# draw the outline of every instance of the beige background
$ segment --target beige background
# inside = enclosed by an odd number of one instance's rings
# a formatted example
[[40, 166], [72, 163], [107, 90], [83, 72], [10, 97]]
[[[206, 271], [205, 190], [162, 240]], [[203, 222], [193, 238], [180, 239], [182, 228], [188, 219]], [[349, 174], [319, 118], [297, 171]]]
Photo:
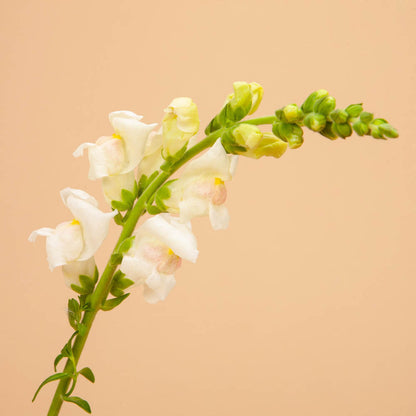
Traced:
[[[1, 363], [0, 413], [6, 415], [45, 415], [54, 386], [46, 387], [34, 405], [29, 401], [38, 383], [52, 372], [52, 361], [71, 332], [64, 313], [70, 291], [64, 285], [60, 271], [48, 271], [43, 240], [31, 245], [26, 239], [32, 230], [71, 219], [59, 199], [58, 191], [66, 186], [79, 187], [101, 197], [100, 183], [87, 181], [88, 161], [74, 159], [70, 154], [80, 143], [111, 132], [106, 113], [125, 108], [144, 115], [146, 122], [160, 121], [163, 109], [174, 96], [189, 95], [198, 103], [203, 125], [219, 109], [234, 80], [258, 81], [267, 91], [259, 114], [268, 115], [284, 104], [301, 101], [314, 89], [327, 88], [342, 106], [363, 100], [367, 109], [387, 119], [400, 129], [401, 138], [387, 142], [358, 137], [332, 142], [307, 132], [305, 145], [277, 160], [241, 160], [235, 180], [228, 186], [232, 223], [226, 232], [212, 232], [205, 218], [194, 223], [201, 255], [196, 265], [186, 264], [177, 274], [178, 285], [163, 304], [147, 305], [138, 291], [115, 312], [99, 314], [81, 362], [92, 367], [98, 379], [94, 386], [80, 380], [76, 393], [90, 400], [95, 415], [200, 416], [216, 415], [355, 416], [410, 416], [416, 414], [415, 303], [415, 137], [411, 127], [415, 112], [415, 9], [413, 1], [236, 1], [45, 1], [1, 2], [1, 192], [2, 196]], [[101, 269], [117, 237], [115, 228], [97, 257]], [[62, 416], [84, 414], [74, 405], [64, 405]]]

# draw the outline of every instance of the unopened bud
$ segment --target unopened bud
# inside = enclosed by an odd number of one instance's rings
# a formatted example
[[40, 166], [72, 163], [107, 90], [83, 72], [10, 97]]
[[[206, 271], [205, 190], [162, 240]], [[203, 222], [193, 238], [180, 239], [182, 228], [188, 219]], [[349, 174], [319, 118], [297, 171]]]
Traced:
[[322, 89], [320, 90], [314, 91], [314, 92], [310, 94], [302, 105], [301, 107], [303, 111], [303, 112], [308, 113], [313, 111], [314, 105], [316, 101], [317, 100], [323, 97], [325, 97], [329, 95], [328, 91]]
[[226, 118], [233, 121], [238, 121], [245, 117], [249, 113], [252, 106], [252, 92], [249, 84], [245, 82], [234, 82], [233, 86], [234, 90], [234, 94], [231, 95], [229, 100], [225, 107], [224, 107]]
[[303, 129], [296, 124], [292, 124], [284, 122], [274, 122], [272, 128], [273, 134], [288, 143], [289, 147], [293, 149], [300, 147], [303, 143]]
[[367, 124], [359, 120], [358, 120], [354, 122], [352, 126], [354, 130], [359, 136], [363, 136], [369, 133], [369, 128]]
[[336, 101], [334, 97], [327, 95], [329, 96], [322, 97], [318, 99], [317, 100], [314, 105], [314, 112], [322, 114], [326, 116], [332, 111], [334, 110], [336, 105]]
[[360, 120], [365, 123], [367, 124], [371, 122], [373, 119], [373, 114], [368, 112], [363, 111], [360, 115]]
[[397, 138], [399, 135], [397, 131], [394, 127], [387, 123], [380, 125], [379, 128], [382, 133], [389, 138]]
[[243, 124], [245, 123], [239, 125], [233, 129], [231, 134], [233, 138], [238, 145], [243, 147], [249, 150], [255, 148], [259, 143], [263, 136], [263, 134], [257, 126], [249, 124]]
[[331, 140], [334, 140], [338, 138], [338, 135], [334, 132], [332, 127], [334, 123], [330, 122], [328, 122], [323, 130], [319, 132], [322, 135], [327, 138]]
[[277, 158], [281, 157], [285, 152], [287, 148], [287, 143], [280, 139], [275, 137], [272, 133], [266, 133], [263, 133], [263, 137], [257, 147], [254, 151], [248, 151], [245, 155], [257, 159], [263, 156], [269, 156]]
[[255, 82], [253, 82], [249, 84], [252, 94], [252, 105], [250, 110], [248, 114], [253, 114], [258, 108], [262, 100], [263, 96], [263, 87], [259, 84]]
[[349, 123], [337, 124], [333, 123], [332, 128], [333, 132], [337, 134], [340, 137], [344, 138], [348, 137], [352, 135], [352, 129], [350, 124]]
[[302, 120], [303, 118], [303, 112], [296, 104], [292, 104], [285, 107], [284, 106], [283, 113], [285, 118], [288, 123], [294, 123]]
[[345, 110], [351, 118], [355, 118], [359, 116], [362, 112], [363, 111], [363, 107], [361, 103], [359, 104], [352, 104], [348, 106]]
[[312, 112], [312, 113], [307, 114], [304, 120], [304, 124], [310, 129], [314, 131], [318, 132], [324, 129], [326, 125], [326, 117], [322, 114]]
[[329, 114], [329, 118], [335, 123], [338, 124], [342, 124], [347, 122], [349, 117], [348, 113], [344, 110], [340, 109], [335, 109]]

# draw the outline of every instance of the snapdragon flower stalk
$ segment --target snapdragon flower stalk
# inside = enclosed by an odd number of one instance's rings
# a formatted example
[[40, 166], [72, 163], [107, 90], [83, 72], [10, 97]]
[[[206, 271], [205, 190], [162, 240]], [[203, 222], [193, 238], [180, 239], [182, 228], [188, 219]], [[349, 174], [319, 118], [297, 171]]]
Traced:
[[[56, 229], [42, 228], [33, 232], [29, 238], [33, 242], [37, 236], [45, 236], [48, 261], [51, 269], [61, 266], [67, 283], [79, 296], [68, 300], [68, 320], [74, 332], [54, 361], [54, 373], [42, 382], [33, 399], [44, 385], [50, 382], [59, 381], [48, 412], [49, 416], [58, 415], [64, 401], [74, 403], [90, 414], [91, 408], [87, 401], [73, 394], [79, 375], [94, 383], [95, 377], [89, 366], [78, 370], [78, 363], [96, 315], [100, 310], [108, 311], [120, 305], [130, 294], [125, 291], [141, 285], [146, 302], [153, 303], [164, 300], [175, 284], [174, 274], [184, 259], [195, 263], [198, 252], [190, 221], [195, 217], [207, 215], [214, 229], [226, 229], [230, 217], [225, 206], [226, 196], [226, 182], [232, 179], [239, 155], [257, 159], [266, 156], [280, 158], [288, 148], [295, 149], [302, 145], [305, 127], [331, 140], [350, 137], [354, 131], [360, 136], [371, 136], [376, 139], [397, 138], [399, 133], [385, 119], [375, 118], [372, 113], [363, 111], [362, 103], [336, 109], [336, 100], [325, 90], [318, 90], [309, 95], [302, 105], [290, 104], [279, 109], [273, 115], [257, 118], [245, 118], [258, 110], [263, 94], [263, 88], [257, 83], [235, 82], [233, 94], [228, 95], [222, 108], [205, 129], [206, 137], [199, 141], [194, 138], [200, 126], [197, 105], [188, 97], [175, 98], [166, 109], [161, 128], [155, 130], [156, 124], [144, 124], [141, 117], [129, 111], [118, 111], [110, 114], [110, 121], [115, 131], [112, 136], [103, 136], [95, 143], [84, 143], [75, 150], [74, 156], [79, 157], [87, 149], [90, 163], [89, 179], [102, 179], [104, 195], [112, 208], [111, 212], [105, 213], [99, 210], [95, 199], [83, 191], [67, 188], [61, 192], [62, 199], [75, 218], [58, 225]], [[123, 229], [103, 272], [100, 277], [93, 256], [106, 236], [111, 218]], [[178, 178], [170, 179], [187, 161], [191, 161]], [[138, 220], [147, 213], [152, 217], [137, 227]], [[57, 366], [66, 358], [62, 371], [57, 371]], [[194, 158], [206, 149], [204, 155]], [[269, 127], [261, 130], [260, 125]]]

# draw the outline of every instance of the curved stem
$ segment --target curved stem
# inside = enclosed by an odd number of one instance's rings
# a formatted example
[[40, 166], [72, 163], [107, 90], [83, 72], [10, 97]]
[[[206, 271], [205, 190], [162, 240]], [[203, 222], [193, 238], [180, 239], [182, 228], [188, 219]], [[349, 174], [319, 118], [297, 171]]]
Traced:
[[[181, 159], [176, 162], [166, 171], [160, 173], [146, 188], [137, 201], [130, 214], [128, 219], [124, 225], [119, 238], [116, 244], [112, 254], [117, 253], [120, 246], [125, 239], [131, 236], [139, 219], [144, 212], [146, 203], [165, 181], [184, 164], [189, 160], [202, 151], [213, 145], [223, 132], [224, 128], [214, 132], [188, 150]], [[112, 279], [118, 265], [112, 262], [111, 257], [91, 297], [90, 307], [85, 313], [81, 323], [85, 325], [86, 330], [82, 335], [78, 334], [75, 339], [73, 346], [73, 353], [76, 365], [81, 355], [94, 320], [103, 303], [107, 298], [111, 287]], [[70, 378], [60, 380], [58, 385], [48, 412], [48, 416], [54, 416], [58, 415], [64, 399], [63, 398], [69, 386]], [[63, 372], [70, 371], [72, 364], [68, 359]]]

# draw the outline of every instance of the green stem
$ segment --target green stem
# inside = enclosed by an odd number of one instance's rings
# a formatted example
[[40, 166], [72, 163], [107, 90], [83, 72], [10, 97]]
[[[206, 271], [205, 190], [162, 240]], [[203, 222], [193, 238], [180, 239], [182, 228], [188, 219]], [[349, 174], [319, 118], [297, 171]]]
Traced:
[[[176, 162], [166, 171], [160, 173], [147, 187], [138, 199], [130, 214], [128, 219], [124, 225], [119, 238], [116, 244], [112, 254], [117, 253], [120, 246], [125, 239], [131, 236], [139, 219], [144, 212], [146, 203], [165, 181], [185, 163], [202, 151], [213, 145], [225, 129], [221, 129], [214, 132], [188, 150], [180, 160]], [[91, 297], [90, 307], [85, 313], [81, 323], [85, 325], [86, 330], [82, 335], [78, 334], [75, 339], [73, 346], [73, 353], [76, 365], [81, 355], [96, 315], [107, 298], [110, 290], [113, 276], [118, 266], [112, 262], [110, 257], [105, 269]], [[60, 381], [55, 392], [51, 405], [49, 409], [48, 416], [54, 416], [58, 415], [63, 402], [63, 398], [68, 388], [71, 379], [67, 378]], [[63, 372], [71, 372], [72, 366], [70, 360], [67, 360]]]
[[[118, 253], [118, 249], [125, 239], [131, 236], [139, 219], [144, 214], [146, 203], [167, 179], [188, 161], [204, 150], [212, 146], [225, 130], [225, 128], [221, 128], [206, 137], [188, 150], [181, 159], [172, 164], [166, 171], [162, 171], [145, 189], [138, 199], [130, 214], [128, 219], [124, 225], [119, 238], [116, 244], [112, 254]], [[75, 364], [77, 364], [83, 350], [96, 315], [107, 298], [111, 287], [113, 276], [117, 268], [117, 264], [112, 263], [111, 256], [91, 297], [90, 308], [85, 312], [82, 323], [86, 328], [82, 335], [78, 334], [75, 339], [73, 346], [73, 352]], [[48, 416], [54, 416], [58, 415], [62, 405], [64, 396], [69, 386], [70, 378], [60, 380], [55, 393], [51, 405], [49, 409]], [[263, 124], [271, 124], [277, 117], [271, 116], [242, 121], [245, 123], [258, 125]], [[68, 359], [63, 371], [70, 373], [73, 365]]]
[[264, 117], [256, 118], [252, 119], [244, 120], [240, 123], [259, 125], [268, 124], [272, 124], [273, 122], [277, 120], [278, 119], [274, 116], [268, 116]]

